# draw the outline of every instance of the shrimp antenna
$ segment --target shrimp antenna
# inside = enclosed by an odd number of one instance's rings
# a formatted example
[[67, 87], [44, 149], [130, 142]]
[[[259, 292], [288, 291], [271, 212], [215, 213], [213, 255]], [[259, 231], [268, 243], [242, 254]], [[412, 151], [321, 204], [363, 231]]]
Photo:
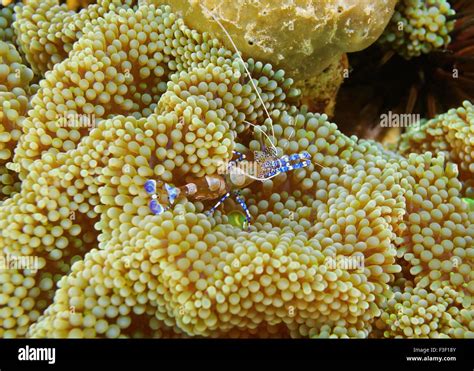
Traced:
[[277, 152], [278, 152], [276, 147], [269, 136], [258, 126], [249, 122], [245, 120], [243, 120], [243, 122], [259, 130], [269, 141], [271, 145], [275, 150]]
[[[241, 61], [246, 72], [250, 78], [250, 81], [260, 101], [267, 116], [270, 120], [270, 125], [272, 132], [272, 137], [275, 138], [273, 125], [271, 117], [259, 92], [253, 80], [254, 80], [243, 59], [239, 51], [232, 38], [226, 29], [218, 19], [214, 15], [209, 9], [205, 8], [206, 10], [217, 24], [219, 25], [226, 35], [233, 47], [240, 60]], [[270, 142], [274, 148], [275, 147], [271, 139]]]

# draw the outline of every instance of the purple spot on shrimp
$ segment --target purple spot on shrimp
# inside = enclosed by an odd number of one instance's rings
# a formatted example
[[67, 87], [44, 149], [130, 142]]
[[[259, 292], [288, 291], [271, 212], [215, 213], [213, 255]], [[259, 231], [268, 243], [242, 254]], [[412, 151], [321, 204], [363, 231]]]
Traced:
[[156, 193], [156, 181], [154, 180], [147, 180], [144, 185], [144, 187], [146, 191], [148, 194], [152, 194]]
[[150, 210], [151, 210], [153, 214], [158, 215], [164, 212], [165, 210], [161, 204], [160, 204], [155, 200], [151, 200], [149, 204]]

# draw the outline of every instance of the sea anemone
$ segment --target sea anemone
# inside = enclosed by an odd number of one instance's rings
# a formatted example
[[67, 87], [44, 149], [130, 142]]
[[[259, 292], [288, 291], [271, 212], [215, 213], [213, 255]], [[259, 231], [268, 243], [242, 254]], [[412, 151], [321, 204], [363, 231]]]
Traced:
[[412, 152], [423, 153], [429, 151], [437, 153], [443, 153], [449, 161], [457, 164], [460, 172], [459, 179], [465, 183], [465, 192], [467, 197], [473, 197], [474, 193], [474, 145], [473, 141], [474, 133], [474, 105], [466, 100], [461, 107], [449, 110], [447, 113], [440, 115], [424, 123], [419, 127], [415, 127], [400, 137], [399, 152], [406, 154]]
[[10, 5], [0, 8], [0, 41], [9, 42], [13, 42], [14, 38], [14, 31], [12, 27], [13, 21], [14, 21], [13, 17], [14, 13], [14, 4], [8, 4]]
[[[270, 64], [229, 51], [215, 36], [189, 28], [172, 7], [146, 1], [89, 5], [76, 14], [50, 0], [51, 10], [34, 0], [20, 7], [14, 26], [21, 48], [39, 76], [45, 74], [24, 118], [13, 116], [22, 130], [13, 159], [21, 180], [21, 188], [0, 203], [0, 245], [3, 257], [36, 259], [32, 267], [12, 266], [0, 273], [0, 337], [274, 337], [365, 338], [370, 336], [471, 337], [473, 283], [474, 215], [462, 198], [462, 182], [457, 166], [443, 153], [412, 153], [405, 155], [387, 150], [375, 142], [344, 135], [325, 114], [315, 113], [298, 104], [299, 92], [283, 70], [275, 70]], [[281, 173], [266, 181], [254, 181], [240, 190], [253, 220], [249, 227], [236, 226], [231, 205], [206, 213], [217, 200], [196, 200], [184, 193], [160, 215], [152, 214], [144, 184], [151, 179], [182, 187], [189, 177], [219, 176], [216, 163], [230, 161], [235, 148], [249, 156], [273, 146], [284, 155], [306, 153], [310, 162], [307, 166]], [[431, 306], [438, 304], [447, 314], [427, 316]], [[75, 117], [86, 115], [88, 127], [76, 126]], [[467, 117], [460, 111], [446, 115], [455, 122]], [[81, 32], [68, 32], [68, 25], [85, 23]], [[54, 21], [44, 19], [47, 13], [55, 16]], [[458, 137], [453, 126], [446, 129]], [[465, 132], [470, 143], [473, 132]]]
[[449, 34], [454, 29], [454, 22], [452, 18], [455, 13], [447, 0], [401, 0], [397, 5], [395, 12], [383, 34], [378, 41], [379, 44], [391, 50], [395, 51], [403, 57], [408, 59], [432, 52], [433, 50], [445, 48], [451, 41]]
[[[382, 49], [378, 43], [364, 51], [350, 55], [351, 72], [341, 88], [337, 99], [336, 114], [334, 118], [344, 132], [362, 137], [382, 140], [385, 136], [387, 141], [396, 142], [398, 134], [403, 131], [403, 127], [389, 128], [381, 126], [381, 116], [390, 113], [410, 116], [413, 124], [423, 118], [431, 118], [452, 108], [458, 107], [466, 100], [474, 101], [474, 81], [472, 77], [472, 65], [474, 45], [474, 3], [462, 0], [453, 0], [451, 7], [457, 13], [450, 17], [455, 24], [449, 34], [449, 43], [440, 48], [430, 49], [428, 53], [407, 59], [397, 54], [397, 50], [392, 48], [386, 42]], [[389, 137], [395, 131], [395, 140]], [[355, 125], [352, 117], [358, 117]], [[415, 3], [421, 6], [425, 1]], [[417, 10], [410, 11], [416, 15]], [[393, 26], [397, 23], [392, 21]]]
[[8, 166], [13, 157], [13, 152], [21, 133], [21, 122], [29, 107], [30, 96], [34, 94], [36, 90], [35, 86], [30, 86], [33, 76], [31, 69], [24, 65], [21, 58], [14, 45], [6, 42], [0, 41], [0, 200], [10, 195], [19, 190], [20, 185], [17, 172], [9, 170]]

